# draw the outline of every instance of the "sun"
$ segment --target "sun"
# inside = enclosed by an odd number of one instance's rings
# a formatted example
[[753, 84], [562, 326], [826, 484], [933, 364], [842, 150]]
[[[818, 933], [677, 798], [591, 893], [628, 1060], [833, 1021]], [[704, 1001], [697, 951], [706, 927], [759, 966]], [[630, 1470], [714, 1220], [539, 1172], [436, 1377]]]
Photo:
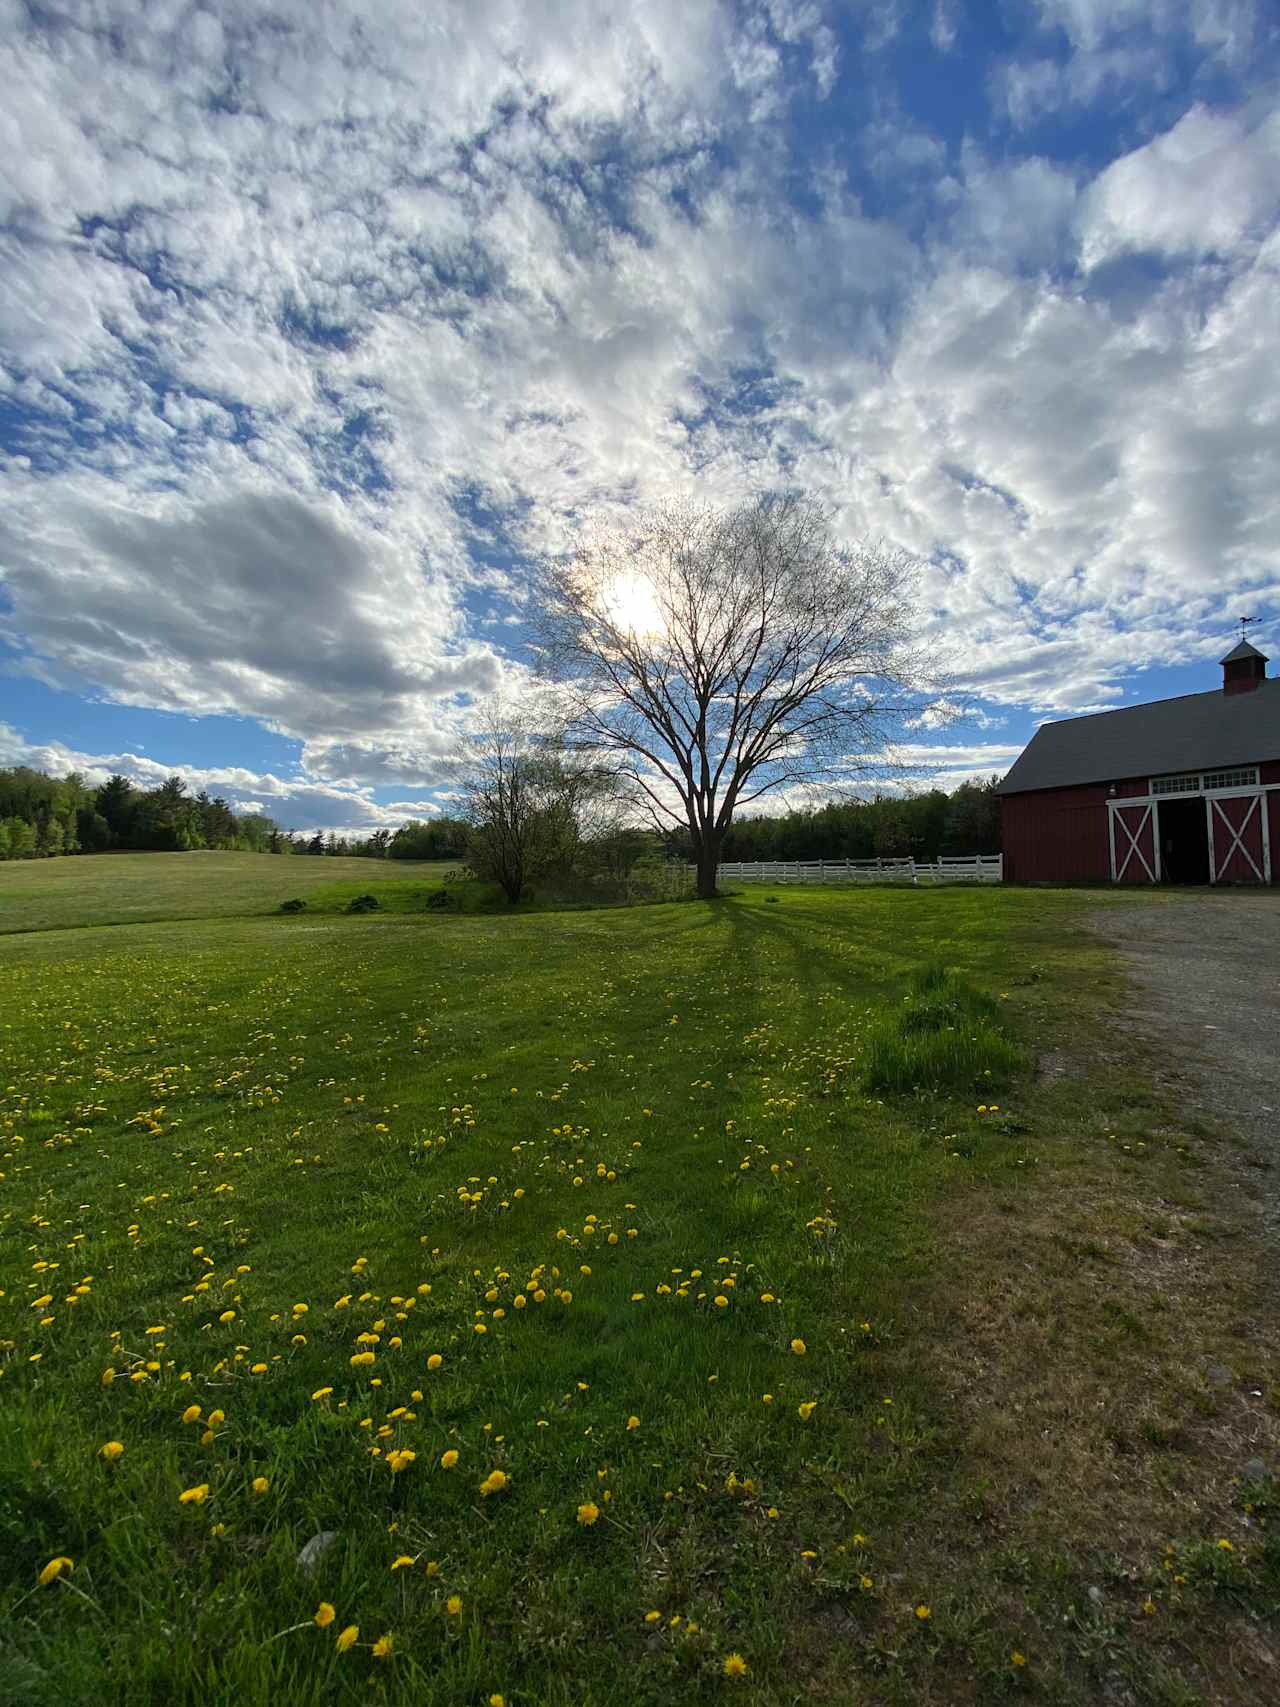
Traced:
[[653, 585], [646, 577], [630, 572], [622, 572], [609, 577], [598, 594], [602, 614], [621, 632], [642, 636], [659, 634], [663, 630], [664, 622]]

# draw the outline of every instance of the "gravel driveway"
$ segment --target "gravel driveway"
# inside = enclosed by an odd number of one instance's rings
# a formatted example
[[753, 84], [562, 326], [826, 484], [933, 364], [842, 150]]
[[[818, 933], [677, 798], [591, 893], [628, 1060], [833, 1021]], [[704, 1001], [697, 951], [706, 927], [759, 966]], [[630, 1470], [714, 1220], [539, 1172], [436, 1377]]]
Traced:
[[1090, 923], [1098, 935], [1118, 948], [1136, 988], [1131, 1018], [1138, 1033], [1167, 1045], [1176, 1077], [1184, 1082], [1190, 1100], [1209, 1117], [1234, 1132], [1266, 1163], [1264, 1215], [1270, 1232], [1280, 1231], [1280, 892], [1189, 892], [1172, 895], [1166, 903], [1124, 905], [1116, 900], [1093, 910]]

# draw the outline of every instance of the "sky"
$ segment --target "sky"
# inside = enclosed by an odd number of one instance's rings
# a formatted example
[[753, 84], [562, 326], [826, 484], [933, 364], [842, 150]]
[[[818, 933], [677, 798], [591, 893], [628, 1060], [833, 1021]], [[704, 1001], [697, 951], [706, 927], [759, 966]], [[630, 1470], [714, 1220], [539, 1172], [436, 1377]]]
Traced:
[[0, 0], [0, 763], [160, 780], [172, 771], [293, 828], [367, 831], [439, 810], [449, 762], [476, 706], [526, 672], [528, 565], [594, 520], [675, 496], [721, 503], [797, 488], [825, 503], [841, 541], [880, 540], [919, 558], [920, 641], [946, 658], [961, 715], [910, 730], [903, 755], [923, 783], [1002, 773], [1043, 719], [1213, 688], [1246, 613], [1262, 648], [1280, 657], [1280, 21], [1270, 0], [441, 0], [275, 0], [274, 4]]

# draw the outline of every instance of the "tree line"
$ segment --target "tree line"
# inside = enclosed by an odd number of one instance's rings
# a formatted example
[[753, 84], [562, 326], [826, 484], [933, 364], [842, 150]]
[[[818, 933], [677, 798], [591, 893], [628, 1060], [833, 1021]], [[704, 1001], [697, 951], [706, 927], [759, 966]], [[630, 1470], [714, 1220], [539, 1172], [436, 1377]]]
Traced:
[[784, 860], [906, 858], [929, 862], [948, 855], [996, 854], [1002, 851], [998, 777], [982, 782], [964, 782], [949, 793], [940, 789], [852, 800], [834, 800], [818, 808], [734, 819], [725, 837], [720, 858], [727, 862]]

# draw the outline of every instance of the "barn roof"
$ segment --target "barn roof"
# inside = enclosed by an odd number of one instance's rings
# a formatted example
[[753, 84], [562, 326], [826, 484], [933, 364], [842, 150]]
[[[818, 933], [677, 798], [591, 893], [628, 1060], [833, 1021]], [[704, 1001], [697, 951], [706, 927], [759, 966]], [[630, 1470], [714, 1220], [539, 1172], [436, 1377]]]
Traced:
[[1255, 763], [1280, 757], [1280, 678], [1262, 679], [1252, 691], [1230, 694], [1215, 690], [1042, 725], [1000, 785], [999, 793], [1010, 793]]

